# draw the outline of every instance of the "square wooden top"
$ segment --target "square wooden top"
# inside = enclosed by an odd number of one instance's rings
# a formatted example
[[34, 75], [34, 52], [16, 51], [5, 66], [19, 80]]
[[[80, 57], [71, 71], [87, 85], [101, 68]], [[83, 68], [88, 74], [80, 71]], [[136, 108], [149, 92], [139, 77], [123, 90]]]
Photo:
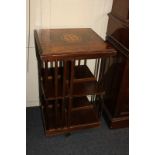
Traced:
[[39, 55], [40, 55], [42, 59], [54, 59], [83, 58], [94, 58], [98, 57], [115, 55], [116, 53], [115, 49], [109, 44], [106, 42], [91, 29], [89, 28], [75, 28], [71, 29], [42, 29], [36, 30], [34, 31], [34, 35], [36, 43], [36, 45], [39, 51]]

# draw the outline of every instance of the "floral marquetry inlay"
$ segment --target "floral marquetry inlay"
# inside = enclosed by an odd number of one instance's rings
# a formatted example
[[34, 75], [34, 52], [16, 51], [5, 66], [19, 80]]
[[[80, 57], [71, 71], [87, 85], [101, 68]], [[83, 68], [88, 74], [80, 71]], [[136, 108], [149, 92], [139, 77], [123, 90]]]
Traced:
[[63, 34], [61, 39], [64, 41], [72, 43], [73, 41], [73, 43], [76, 42], [80, 42], [81, 40], [80, 36], [70, 33], [65, 33], [67, 34]]

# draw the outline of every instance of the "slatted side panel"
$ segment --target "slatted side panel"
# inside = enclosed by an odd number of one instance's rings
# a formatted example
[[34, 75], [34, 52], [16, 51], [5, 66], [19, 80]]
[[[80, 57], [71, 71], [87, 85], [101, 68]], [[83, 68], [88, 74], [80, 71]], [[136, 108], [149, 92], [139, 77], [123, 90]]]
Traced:
[[[96, 59], [95, 67], [94, 71], [94, 75], [96, 78], [98, 82], [99, 86], [100, 87], [104, 89], [106, 92], [105, 88], [105, 84], [106, 80], [103, 78], [105, 78], [105, 74], [110, 67], [110, 66], [112, 62], [111, 62], [113, 58], [109, 57], [102, 57], [104, 58], [100, 58]], [[92, 95], [91, 98], [91, 102], [94, 103], [95, 103], [95, 107], [98, 113], [98, 117], [101, 117], [102, 109], [102, 104], [104, 96], [96, 95]]]
[[[100, 59], [96, 59], [95, 64], [94, 71], [94, 75], [96, 79], [98, 79], [99, 67], [99, 65]], [[91, 95], [91, 101], [92, 103], [95, 102], [95, 95]]]
[[36, 56], [37, 57], [38, 71], [38, 75], [39, 89], [39, 98], [42, 104], [44, 104], [43, 99], [43, 97], [41, 87], [41, 80], [43, 79], [43, 75], [42, 71], [44, 63], [43, 65], [43, 61], [41, 61], [41, 59], [39, 55], [39, 50], [35, 39]]

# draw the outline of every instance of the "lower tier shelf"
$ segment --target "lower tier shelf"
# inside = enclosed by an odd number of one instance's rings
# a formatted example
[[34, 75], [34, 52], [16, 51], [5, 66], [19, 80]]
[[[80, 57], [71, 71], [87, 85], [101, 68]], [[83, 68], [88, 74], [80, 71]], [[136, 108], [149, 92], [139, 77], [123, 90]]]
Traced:
[[100, 125], [100, 121], [97, 116], [94, 109], [91, 107], [87, 108], [85, 108], [71, 111], [71, 116], [69, 120], [70, 121], [70, 125], [68, 127], [67, 122], [67, 112], [65, 111], [64, 117], [61, 117], [61, 115], [60, 111], [57, 111], [57, 117], [56, 119], [55, 114], [53, 108], [42, 108], [44, 124], [45, 132], [46, 136], [56, 135], [66, 133], [72, 132], [78, 130], [84, 129], [91, 128], [99, 127]]
[[[104, 95], [105, 93], [105, 91], [103, 87], [96, 81], [91, 81], [87, 82], [78, 84], [80, 83], [74, 83], [73, 86], [73, 91], [72, 96], [75, 97], [90, 95]], [[57, 93], [57, 97], [54, 92], [55, 88], [54, 83], [52, 80], [49, 80], [47, 85], [46, 88], [42, 85], [42, 91], [46, 100], [61, 99], [65, 98], [64, 97], [68, 97], [69, 95], [69, 88], [67, 84], [66, 83], [66, 88], [65, 95], [63, 96], [62, 85], [60, 81], [58, 81]]]
[[75, 83], [74, 82], [73, 89], [73, 95], [74, 97], [78, 96], [93, 95], [104, 95], [105, 93], [105, 91], [103, 87], [96, 81], [89, 81], [91, 82], [86, 82], [81, 84]]

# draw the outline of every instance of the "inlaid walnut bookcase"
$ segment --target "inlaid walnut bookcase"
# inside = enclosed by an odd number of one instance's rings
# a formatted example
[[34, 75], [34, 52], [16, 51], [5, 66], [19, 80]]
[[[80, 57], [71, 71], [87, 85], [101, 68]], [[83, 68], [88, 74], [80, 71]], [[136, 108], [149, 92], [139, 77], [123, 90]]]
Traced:
[[[45, 29], [35, 30], [34, 33], [36, 52], [37, 59], [38, 63], [39, 87], [39, 93], [43, 119], [45, 132], [46, 135], [54, 135], [66, 133], [82, 129], [98, 127], [100, 126], [100, 119], [102, 111], [102, 99], [106, 93], [104, 87], [103, 82], [103, 73], [106, 67], [103, 60], [100, 66], [101, 59], [107, 59], [112, 56], [117, 55], [115, 49], [95, 33], [92, 29], [88, 28], [81, 28], [79, 29]], [[96, 64], [94, 65], [95, 73], [91, 72], [87, 64], [88, 59], [96, 59]]]

